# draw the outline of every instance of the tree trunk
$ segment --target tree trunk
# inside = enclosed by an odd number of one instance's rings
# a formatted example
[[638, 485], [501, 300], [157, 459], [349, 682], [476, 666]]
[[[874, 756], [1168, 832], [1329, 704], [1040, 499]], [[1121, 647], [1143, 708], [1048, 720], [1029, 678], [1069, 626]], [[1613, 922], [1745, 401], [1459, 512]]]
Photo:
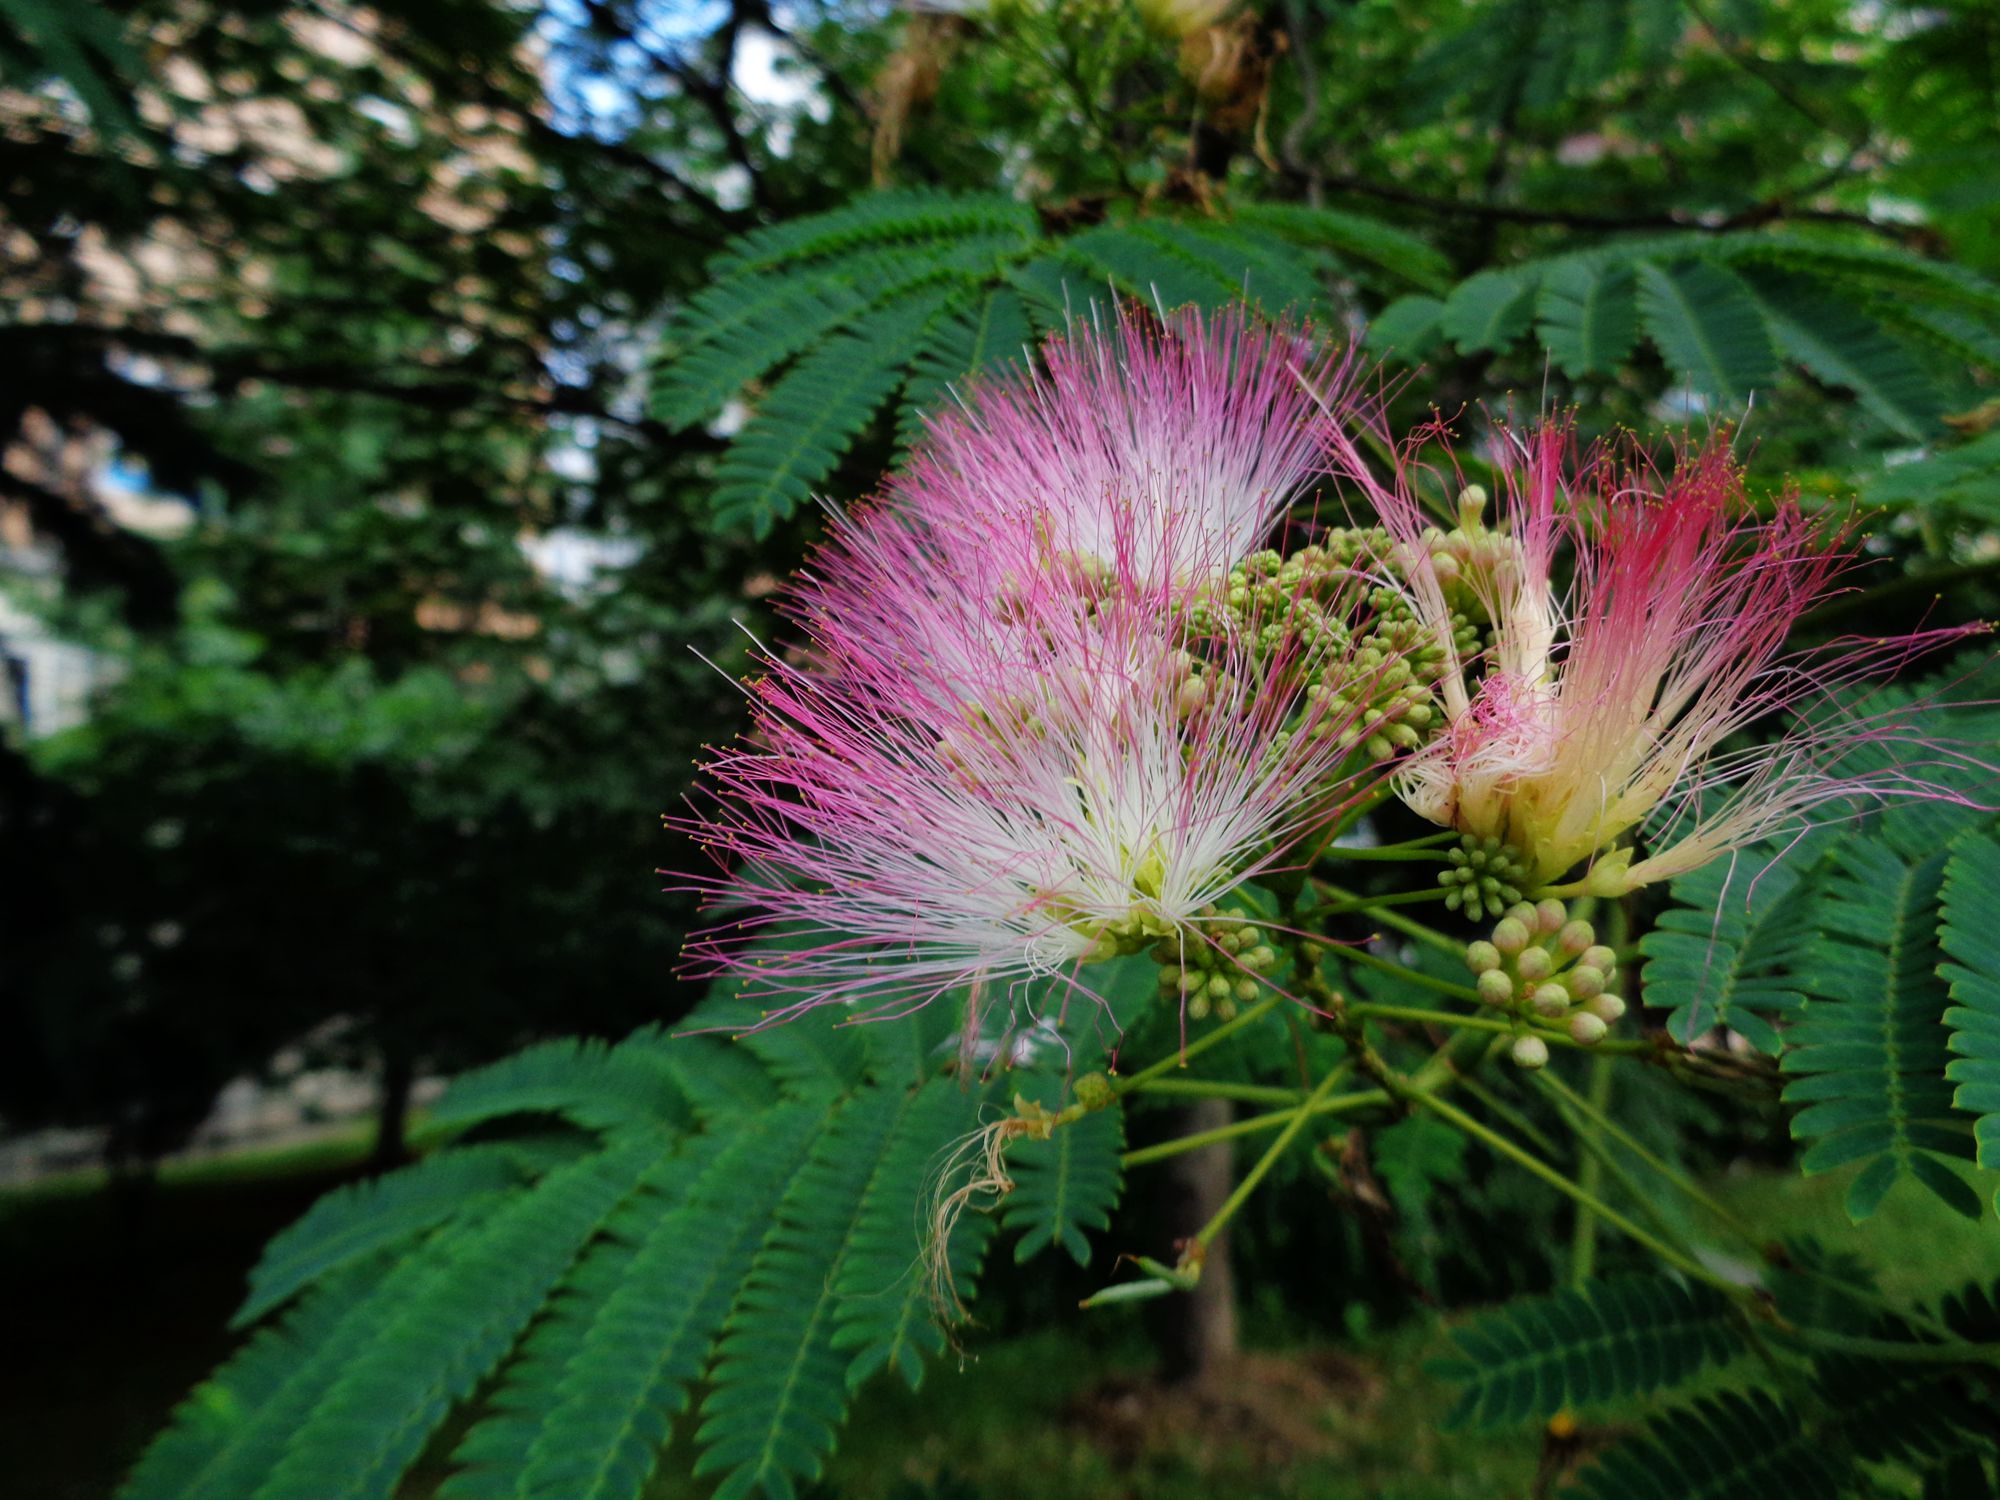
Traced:
[[408, 1160], [406, 1129], [414, 1079], [414, 1061], [399, 1048], [385, 1050], [383, 1060], [382, 1091], [377, 1114], [377, 1132], [369, 1164], [370, 1170], [383, 1170], [400, 1165]]
[[[1239, 1353], [1237, 1313], [1227, 1231], [1210, 1242], [1198, 1285], [1192, 1293], [1165, 1298], [1150, 1305], [1156, 1310], [1152, 1327], [1166, 1380], [1200, 1384], [1213, 1378], [1233, 1363]], [[1164, 1241], [1176, 1246], [1198, 1232], [1222, 1206], [1234, 1185], [1234, 1151], [1226, 1141], [1171, 1158], [1166, 1168], [1167, 1184], [1163, 1195]], [[1230, 1123], [1234, 1111], [1229, 1100], [1203, 1099], [1178, 1112], [1174, 1135], [1217, 1129]]]

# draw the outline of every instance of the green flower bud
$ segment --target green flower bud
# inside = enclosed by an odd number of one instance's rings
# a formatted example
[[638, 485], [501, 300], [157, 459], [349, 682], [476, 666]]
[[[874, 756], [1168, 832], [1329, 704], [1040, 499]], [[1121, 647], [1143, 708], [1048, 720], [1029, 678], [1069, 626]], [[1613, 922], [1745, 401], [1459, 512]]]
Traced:
[[1520, 953], [1516, 960], [1516, 971], [1524, 981], [1536, 982], [1547, 978], [1553, 970], [1554, 962], [1547, 950], [1539, 946], [1530, 946]]
[[1560, 932], [1567, 922], [1567, 910], [1562, 902], [1554, 898], [1546, 898], [1536, 905], [1537, 927], [1542, 936], [1553, 936]]
[[1233, 996], [1233, 982], [1225, 976], [1217, 975], [1209, 980], [1206, 988], [1209, 998], [1215, 1001], [1227, 1000]]
[[1580, 956], [1580, 963], [1597, 969], [1608, 978], [1615, 971], [1617, 962], [1615, 953], [1608, 947], [1598, 945], [1587, 948]]
[[1466, 966], [1475, 974], [1483, 974], [1501, 967], [1502, 961], [1501, 953], [1491, 942], [1475, 941], [1467, 946], [1465, 953]]
[[1511, 906], [1505, 913], [1505, 917], [1517, 921], [1526, 929], [1532, 932], [1537, 925], [1538, 913], [1535, 906], [1524, 901]]
[[1595, 932], [1591, 924], [1581, 920], [1572, 920], [1563, 926], [1558, 935], [1558, 946], [1566, 955], [1580, 955], [1595, 944]]
[[1559, 1019], [1569, 1013], [1571, 1002], [1570, 994], [1559, 984], [1545, 983], [1536, 988], [1532, 995], [1532, 1005], [1536, 1014], [1548, 1019]]
[[1233, 998], [1240, 1003], [1248, 1004], [1256, 1000], [1259, 993], [1259, 986], [1255, 980], [1246, 977], [1237, 980], [1234, 985]]
[[1538, 1070], [1546, 1065], [1549, 1059], [1549, 1049], [1541, 1037], [1523, 1036], [1514, 1041], [1511, 1048], [1511, 1058], [1516, 1065], [1526, 1070]]
[[1095, 1071], [1083, 1075], [1076, 1080], [1075, 1095], [1077, 1102], [1087, 1109], [1100, 1109], [1110, 1104], [1115, 1096], [1110, 1082], [1104, 1073]]
[[1608, 1025], [1614, 1023], [1625, 1015], [1628, 1009], [1626, 1001], [1612, 992], [1598, 995], [1589, 1001], [1586, 1007], [1588, 1013], [1595, 1015]]
[[1587, 1009], [1572, 1015], [1569, 1022], [1569, 1034], [1580, 1045], [1591, 1046], [1601, 1041], [1608, 1032], [1608, 1024], [1600, 1017]]
[[1529, 933], [1528, 927], [1516, 918], [1510, 915], [1497, 924], [1493, 930], [1491, 940], [1494, 947], [1503, 954], [1519, 954], [1528, 945]]
[[1480, 998], [1484, 1003], [1497, 1007], [1505, 1007], [1512, 1003], [1514, 996], [1514, 982], [1503, 972], [1497, 968], [1480, 973], [1475, 986]]
[[1577, 965], [1564, 977], [1570, 994], [1578, 1000], [1587, 1001], [1602, 994], [1606, 983], [1605, 977], [1601, 971], [1589, 965]]

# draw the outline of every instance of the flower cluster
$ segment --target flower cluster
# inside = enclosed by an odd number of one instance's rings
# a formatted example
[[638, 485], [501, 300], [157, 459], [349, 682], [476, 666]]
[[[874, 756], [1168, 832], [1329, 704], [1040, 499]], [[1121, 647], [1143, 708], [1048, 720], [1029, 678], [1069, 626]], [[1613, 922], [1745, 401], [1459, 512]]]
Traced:
[[[1589, 1045], [1617, 1015], [1610, 963], [1554, 896], [1617, 896], [1788, 828], [1819, 807], [1894, 796], [1953, 797], [1908, 709], [1871, 710], [1852, 684], [1964, 632], [1838, 643], [1813, 657], [1786, 656], [1787, 635], [1843, 570], [1843, 541], [1786, 497], [1758, 513], [1725, 443], [1693, 447], [1665, 472], [1632, 446], [1579, 449], [1565, 421], [1498, 431], [1497, 490], [1461, 484], [1449, 527], [1431, 524], [1418, 497], [1438, 476], [1417, 461], [1431, 433], [1402, 450], [1385, 481], [1363, 459], [1353, 431], [1375, 417], [1352, 362], [1329, 358], [1297, 330], [1235, 314], [1127, 315], [1046, 343], [1040, 367], [977, 386], [940, 418], [876, 503], [844, 514], [789, 596], [801, 649], [765, 659], [751, 733], [708, 761], [715, 810], [690, 825], [722, 866], [701, 888], [734, 913], [689, 946], [699, 970], [742, 973], [784, 1014], [825, 1003], [877, 1015], [968, 988], [976, 1005], [1051, 979], [1057, 998], [1082, 990], [1085, 964], [1150, 951], [1186, 1015], [1228, 1011], [1266, 983], [1279, 952], [1233, 895], [1246, 881], [1311, 864], [1361, 802], [1395, 791], [1415, 812], [1463, 836], [1442, 858], [1441, 899], [1473, 921], [1508, 913], [1474, 956], [1482, 996], [1523, 1019], [1522, 1060], [1532, 1064], [1542, 1025]], [[1324, 526], [1306, 503], [1327, 474], [1346, 477], [1369, 507], [1346, 526]], [[1745, 751], [1726, 744], [1774, 711], [1811, 709], [1796, 733]]]
[[[1570, 918], [1563, 902], [1547, 897], [1538, 903], [1517, 903], [1493, 927], [1489, 940], [1474, 941], [1466, 950], [1466, 965], [1476, 976], [1476, 988], [1482, 1002], [1531, 1022], [1562, 1027], [1579, 1046], [1594, 1046], [1626, 1012], [1626, 1002], [1611, 989], [1617, 978], [1617, 954], [1599, 942], [1590, 922]], [[1547, 1060], [1546, 1045], [1530, 1033], [1517, 1042], [1515, 1060], [1530, 1068]]]
[[772, 656], [753, 685], [754, 732], [707, 765], [716, 811], [692, 826], [724, 864], [705, 889], [743, 912], [690, 946], [701, 968], [745, 973], [787, 1012], [813, 1004], [862, 1002], [876, 1014], [970, 985], [977, 999], [1009, 993], [1029, 978], [1070, 979], [1089, 961], [1149, 948], [1174, 954], [1206, 1002], [1231, 1000], [1263, 955], [1218, 904], [1243, 882], [1275, 867], [1385, 774], [1381, 760], [1412, 745], [1429, 699], [1397, 641], [1418, 633], [1415, 619], [1376, 620], [1369, 606], [1381, 583], [1356, 567], [1353, 543], [1273, 560], [1255, 552], [1317, 479], [1330, 432], [1358, 403], [1356, 374], [1292, 332], [1238, 315], [1147, 320], [1137, 313], [1048, 344], [1043, 375], [1019, 375], [973, 390], [961, 410], [941, 418], [878, 505], [845, 516], [795, 593], [795, 617], [811, 643], [798, 660]]
[[[1643, 450], [1601, 445], [1578, 453], [1569, 424], [1550, 420], [1523, 432], [1500, 429], [1501, 525], [1488, 526], [1484, 490], [1465, 487], [1450, 531], [1428, 523], [1417, 493], [1431, 472], [1407, 457], [1388, 484], [1378, 481], [1350, 444], [1345, 466], [1394, 540], [1387, 554], [1416, 612], [1451, 659], [1438, 684], [1444, 729], [1397, 774], [1402, 799], [1423, 817], [1511, 855], [1514, 885], [1544, 891], [1575, 870], [1573, 889], [1611, 896], [1691, 870], [1732, 849], [1798, 828], [1813, 809], [1899, 796], [1956, 797], [1932, 772], [1951, 752], [1924, 740], [1908, 710], [1876, 710], [1841, 689], [1981, 626], [1881, 640], [1842, 640], [1812, 656], [1785, 655], [1785, 641], [1802, 614], [1826, 596], [1848, 559], [1841, 534], [1815, 522], [1787, 495], [1761, 515], [1747, 497], [1743, 473], [1722, 440], [1686, 450], [1665, 474]], [[1745, 751], [1723, 752], [1725, 742], [1767, 715], [1811, 709], [1792, 736]], [[1465, 650], [1468, 616], [1485, 629], [1484, 649]], [[1636, 860], [1630, 840], [1650, 825], [1649, 854]], [[1891, 756], [1859, 753], [1886, 744]]]

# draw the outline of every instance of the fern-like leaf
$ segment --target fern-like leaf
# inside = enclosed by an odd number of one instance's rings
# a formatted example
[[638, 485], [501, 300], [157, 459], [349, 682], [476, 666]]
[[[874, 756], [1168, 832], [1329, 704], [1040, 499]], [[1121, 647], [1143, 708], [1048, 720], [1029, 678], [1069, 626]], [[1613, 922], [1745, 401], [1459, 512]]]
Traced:
[[1775, 379], [1777, 364], [1769, 329], [1757, 299], [1742, 279], [1721, 265], [1705, 261], [1691, 261], [1667, 267], [1648, 263], [1639, 266], [1639, 312], [1647, 331], [1673, 371], [1699, 391], [1733, 400], [1746, 400], [1754, 388]]
[[1632, 267], [1625, 264], [1596, 265], [1585, 261], [1574, 261], [1554, 266], [1542, 281], [1536, 305], [1536, 333], [1558, 367], [1572, 377], [1609, 374], [1625, 363], [1638, 337], [1637, 283]]
[[1952, 1031], [1947, 1045], [1953, 1055], [1945, 1076], [1957, 1085], [1954, 1106], [1977, 1117], [1974, 1127], [1978, 1164], [2000, 1168], [2000, 838], [1979, 836], [1962, 839], [1952, 852], [1946, 867], [1939, 943], [1948, 960], [1939, 971], [1949, 984], [1953, 1004], [1943, 1018]]
[[811, 496], [812, 487], [828, 476], [867, 423], [896, 390], [930, 320], [949, 304], [951, 294], [935, 287], [877, 310], [807, 353], [774, 388], [738, 436], [717, 472], [713, 503], [716, 520], [724, 526], [745, 528], [759, 538]]
[[849, 1102], [834, 1116], [778, 1204], [775, 1221], [730, 1312], [702, 1410], [696, 1475], [722, 1473], [717, 1500], [763, 1493], [786, 1500], [796, 1493], [795, 1481], [817, 1477], [846, 1409], [845, 1362], [833, 1347], [840, 1299], [838, 1291], [872, 1182], [893, 1150], [897, 1129], [912, 1100], [901, 1092], [877, 1089]]
[[1587, 1500], [1737, 1500], [1756, 1495], [1782, 1495], [1788, 1500], [1840, 1500], [1854, 1469], [1839, 1447], [1803, 1421], [1796, 1411], [1761, 1393], [1731, 1393], [1672, 1411], [1649, 1422], [1642, 1436], [1615, 1445], [1579, 1475], [1570, 1492]]
[[632, 1500], [643, 1490], [693, 1381], [704, 1367], [737, 1286], [741, 1283], [783, 1193], [806, 1156], [822, 1117], [812, 1105], [783, 1105], [761, 1117], [756, 1131], [734, 1135], [719, 1152], [711, 1142], [694, 1177], [678, 1191], [647, 1194], [630, 1229], [632, 1251], [606, 1279], [604, 1294], [578, 1310], [587, 1327], [551, 1383], [544, 1377], [536, 1394], [547, 1402], [546, 1414], [521, 1462], [516, 1494], [541, 1500]]
[[1435, 1362], [1433, 1372], [1467, 1387], [1448, 1421], [1451, 1426], [1495, 1427], [1546, 1418], [1563, 1409], [1654, 1392], [1685, 1383], [1706, 1368], [1728, 1362], [1744, 1349], [1729, 1300], [1711, 1289], [1654, 1278], [1601, 1281], [1589, 1289], [1518, 1300], [1459, 1327], [1453, 1335], [1459, 1356]]
[[1796, 849], [1782, 857], [1766, 850], [1711, 863], [1672, 882], [1674, 902], [1641, 941], [1647, 1003], [1671, 1009], [1666, 1028], [1676, 1040], [1688, 1045], [1717, 1026], [1733, 1029], [1766, 1055], [1777, 1056], [1782, 1043], [1774, 1022], [1795, 1018], [1806, 1004], [1797, 979], [1800, 961], [1815, 929], [1809, 859]]
[[1009, 1231], [1020, 1233], [1014, 1257], [1021, 1262], [1051, 1248], [1062, 1248], [1080, 1265], [1088, 1265], [1092, 1254], [1088, 1233], [1106, 1228], [1122, 1190], [1123, 1123], [1121, 1110], [1104, 1108], [1056, 1129], [1048, 1140], [1023, 1140], [1008, 1148], [1007, 1165], [1016, 1185], [1005, 1201], [1004, 1224]]
[[1006, 363], [1028, 359], [1033, 330], [1020, 293], [1002, 285], [986, 292], [973, 306], [934, 325], [924, 340], [904, 389], [898, 431], [899, 446], [906, 450], [916, 439], [925, 420], [945, 402], [954, 384]]
[[464, 1233], [446, 1239], [444, 1252], [426, 1266], [429, 1281], [393, 1303], [393, 1314], [374, 1330], [312, 1409], [285, 1436], [283, 1453], [256, 1492], [258, 1500], [386, 1500], [444, 1415], [496, 1366], [602, 1224], [670, 1148], [667, 1136], [635, 1137], [553, 1174]]
[[310, 1284], [371, 1255], [405, 1243], [442, 1224], [478, 1212], [530, 1177], [532, 1162], [515, 1143], [495, 1141], [437, 1155], [371, 1181], [344, 1186], [319, 1199], [302, 1218], [270, 1241], [250, 1275], [250, 1293], [231, 1325], [237, 1328], [254, 1322]]
[[1921, 437], [1934, 428], [1941, 409], [1937, 384], [1900, 343], [1859, 307], [1856, 299], [1833, 288], [1789, 274], [1762, 271], [1747, 277], [1767, 310], [1779, 350], [1821, 381], [1853, 391], [1863, 405], [1889, 426], [1911, 437]]
[[[896, 1369], [912, 1389], [920, 1383], [925, 1357], [942, 1352], [945, 1340], [933, 1314], [933, 1290], [919, 1257], [933, 1228], [923, 1216], [942, 1186], [951, 1146], [975, 1130], [980, 1096], [951, 1079], [935, 1078], [914, 1094], [883, 1155], [862, 1204], [837, 1289], [840, 1297], [833, 1348], [853, 1351], [845, 1376], [851, 1390], [882, 1368]], [[945, 1256], [954, 1284], [963, 1284], [974, 1272], [993, 1225], [989, 1215], [967, 1214], [959, 1217]]]
[[1191, 261], [1151, 232], [1148, 225], [1113, 223], [1097, 226], [1070, 238], [1065, 244], [1065, 253], [1084, 267], [1116, 285], [1123, 293], [1169, 309], [1189, 304], [1207, 307], [1240, 295], [1244, 289], [1240, 278], [1233, 286], [1219, 281], [1212, 266]]
[[1794, 1137], [1811, 1142], [1800, 1161], [1807, 1174], [1866, 1161], [1847, 1194], [1847, 1211], [1857, 1222], [1872, 1214], [1889, 1188], [1904, 1175], [1916, 1178], [1961, 1212], [1979, 1215], [1979, 1198], [1944, 1162], [1972, 1154], [1953, 1114], [1941, 988], [1937, 981], [1936, 908], [1945, 866], [1945, 853], [1905, 856], [1880, 837], [1854, 837], [1837, 848], [1821, 913], [1822, 932], [1800, 969], [1810, 998], [1782, 1061], [1785, 1101], [1799, 1110], [1791, 1123]]
[[1461, 353], [1504, 352], [1528, 330], [1535, 313], [1540, 273], [1524, 268], [1482, 271], [1457, 286], [1445, 301], [1439, 326]]
[[1040, 232], [1032, 206], [1006, 196], [992, 193], [952, 193], [927, 190], [894, 190], [867, 194], [836, 210], [793, 219], [746, 235], [706, 268], [713, 279], [730, 278], [780, 265], [871, 247], [983, 234], [1029, 240]]
[[1263, 204], [1238, 207], [1233, 222], [1252, 229], [1267, 230], [1303, 246], [1326, 248], [1342, 260], [1388, 274], [1394, 281], [1414, 286], [1425, 292], [1441, 292], [1450, 286], [1450, 263], [1442, 253], [1414, 234], [1379, 220], [1342, 211], [1295, 204]]
[[710, 417], [749, 381], [761, 376], [853, 318], [869, 299], [842, 282], [799, 273], [775, 273], [743, 282], [724, 281], [705, 290], [690, 303], [668, 333], [671, 354], [661, 361], [652, 383], [651, 412], [659, 420], [678, 429]]
[[656, 1032], [644, 1031], [614, 1046], [597, 1040], [562, 1039], [538, 1045], [458, 1077], [428, 1112], [422, 1137], [457, 1133], [488, 1121], [516, 1114], [553, 1114], [589, 1130], [651, 1129], [663, 1125], [688, 1125], [695, 1119], [692, 1105], [675, 1081]]

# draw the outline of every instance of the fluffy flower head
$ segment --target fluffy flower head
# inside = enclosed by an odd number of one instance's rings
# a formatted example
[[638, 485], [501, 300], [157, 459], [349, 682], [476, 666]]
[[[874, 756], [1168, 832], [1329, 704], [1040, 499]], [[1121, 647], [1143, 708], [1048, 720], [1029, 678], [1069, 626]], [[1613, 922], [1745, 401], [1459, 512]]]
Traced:
[[[1449, 649], [1455, 608], [1488, 623], [1490, 648], [1452, 666], [1441, 685], [1448, 727], [1398, 775], [1403, 800], [1432, 822], [1508, 842], [1543, 886], [1587, 863], [1586, 889], [1610, 895], [1692, 869], [1723, 852], [1792, 828], [1820, 805], [1902, 795], [1955, 796], [1923, 772], [1945, 752], [1929, 743], [1861, 769], [1853, 753], [1868, 744], [1913, 741], [1911, 717], [1836, 702], [1836, 690], [1968, 632], [1936, 631], [1888, 640], [1845, 640], [1809, 657], [1785, 655], [1785, 640], [1802, 614], [1824, 597], [1848, 558], [1839, 539], [1784, 496], [1762, 517], [1748, 504], [1742, 472], [1722, 441], [1688, 449], [1666, 474], [1643, 452], [1599, 447], [1578, 456], [1567, 425], [1548, 421], [1524, 433], [1501, 430], [1502, 526], [1488, 530], [1480, 491], [1467, 491], [1454, 532], [1429, 526], [1415, 497], [1414, 466], [1386, 488], [1350, 462], [1390, 529], [1413, 602]], [[1722, 755], [1723, 742], [1769, 714], [1810, 707], [1813, 724], [1770, 746]], [[1645, 860], [1614, 845], [1652, 819], [1666, 831]], [[1573, 558], [1568, 584], [1559, 581], [1559, 555]]]

